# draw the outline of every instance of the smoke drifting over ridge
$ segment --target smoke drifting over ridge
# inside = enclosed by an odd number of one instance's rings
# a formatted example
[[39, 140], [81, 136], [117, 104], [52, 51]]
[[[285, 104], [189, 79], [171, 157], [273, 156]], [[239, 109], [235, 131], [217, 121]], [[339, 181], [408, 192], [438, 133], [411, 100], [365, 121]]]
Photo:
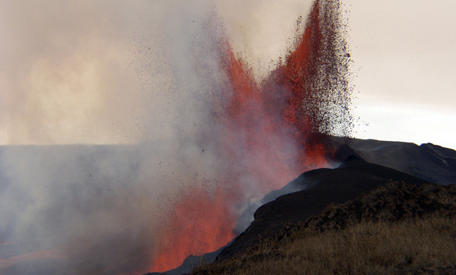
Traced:
[[[3, 83], [17, 93], [1, 95], [13, 103], [2, 122], [5, 138], [10, 143], [58, 144], [65, 143], [133, 143], [121, 146], [74, 145], [68, 146], [4, 146], [0, 155], [1, 184], [0, 236], [7, 244], [1, 253], [0, 267], [7, 273], [27, 273], [27, 262], [14, 257], [30, 250], [41, 261], [32, 267], [48, 272], [56, 269], [63, 274], [106, 274], [165, 270], [175, 267], [185, 256], [214, 250], [231, 239], [236, 220], [246, 202], [259, 199], [266, 193], [285, 184], [306, 169], [326, 165], [324, 149], [313, 132], [346, 134], [333, 127], [342, 121], [326, 124], [331, 118], [324, 115], [341, 107], [341, 119], [349, 124], [349, 113], [344, 113], [350, 94], [344, 79], [322, 78], [332, 68], [345, 69], [347, 64], [338, 64], [347, 57], [335, 58], [342, 52], [335, 52], [327, 58], [321, 55], [337, 45], [323, 32], [332, 30], [329, 23], [336, 19], [338, 3], [316, 2], [304, 33], [304, 21], [298, 21], [297, 49], [289, 53], [269, 76], [255, 75], [230, 46], [229, 32], [219, 18], [217, 2], [202, 1], [190, 4], [185, 1], [159, 2], [142, 2], [129, 7], [122, 2], [108, 1], [81, 5], [55, 4], [16, 7], [18, 14], [29, 8], [28, 28], [50, 29], [51, 35], [44, 38], [25, 35], [25, 44], [16, 55], [19, 61], [12, 71], [1, 69]], [[303, 99], [312, 100], [307, 109], [302, 108]], [[47, 23], [38, 19], [50, 12]], [[80, 20], [92, 12], [91, 20]], [[258, 3], [252, 1], [252, 12]], [[329, 84], [320, 84], [329, 79]]]

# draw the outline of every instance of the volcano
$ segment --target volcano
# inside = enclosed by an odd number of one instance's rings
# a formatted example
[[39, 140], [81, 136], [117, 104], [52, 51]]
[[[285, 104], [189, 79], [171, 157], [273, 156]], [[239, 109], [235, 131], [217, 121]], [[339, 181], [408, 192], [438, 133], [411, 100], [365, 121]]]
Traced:
[[[295, 224], [306, 221], [310, 217], [318, 214], [331, 204], [339, 204], [354, 199], [360, 195], [392, 181], [401, 181], [418, 186], [425, 183], [454, 184], [456, 167], [456, 151], [430, 144], [425, 144], [418, 146], [413, 144], [396, 142], [384, 142], [373, 140], [358, 140], [354, 139], [340, 146], [335, 156], [345, 159], [337, 169], [318, 169], [306, 172], [283, 188], [285, 190], [272, 192], [266, 196], [266, 200], [276, 199], [261, 206], [254, 214], [254, 221], [231, 245], [223, 250], [219, 256], [221, 260], [244, 250], [261, 236], [273, 235], [286, 224]], [[277, 197], [286, 190], [301, 190], [290, 194]], [[370, 152], [364, 159], [358, 152]], [[375, 163], [388, 163], [389, 168]], [[410, 174], [402, 171], [415, 171]], [[405, 149], [409, 153], [402, 153]], [[380, 157], [373, 157], [372, 154]]]
[[[239, 232], [233, 231], [237, 219], [246, 203], [260, 199], [259, 194], [264, 194], [281, 187], [295, 175], [313, 168], [330, 166], [328, 159], [334, 152], [330, 134], [349, 135], [352, 129], [350, 77], [349, 68], [350, 58], [343, 31], [343, 24], [340, 13], [340, 1], [315, 1], [313, 5], [303, 30], [298, 29], [294, 48], [261, 83], [257, 82], [249, 66], [236, 56], [228, 40], [222, 40], [215, 49], [220, 52], [219, 63], [226, 75], [227, 87], [214, 97], [208, 122], [210, 126], [197, 133], [202, 145], [209, 140], [218, 161], [222, 161], [221, 166], [224, 171], [220, 171], [214, 189], [208, 192], [206, 188], [190, 187], [175, 203], [168, 219], [164, 221], [158, 248], [150, 269], [157, 271], [165, 271], [177, 266], [190, 254], [198, 255], [209, 251], [213, 251], [229, 242]], [[297, 26], [302, 25], [302, 19], [298, 19]], [[201, 152], [205, 153], [205, 149], [201, 145]]]
[[456, 172], [456, 151], [429, 143], [419, 146], [412, 143], [384, 141], [334, 138], [337, 149], [334, 160], [340, 161], [340, 166], [332, 169], [327, 168], [312, 170], [304, 173], [279, 190], [275, 190], [268, 194], [260, 201], [252, 204], [241, 216], [241, 220], [251, 216], [251, 224], [227, 246], [216, 252], [198, 257], [189, 258], [180, 268], [160, 274], [180, 274], [190, 271], [202, 258], [207, 264], [213, 261], [222, 262], [235, 257], [251, 247], [257, 246], [261, 239], [273, 238], [283, 233], [284, 228], [290, 228], [299, 224], [313, 223], [311, 218], [320, 214], [330, 205], [343, 204], [371, 191], [393, 182], [402, 182], [419, 187], [426, 184], [435, 183], [442, 185], [454, 185]]
[[[161, 272], [178, 267], [188, 255], [199, 255], [216, 250], [230, 242], [238, 233], [235, 229], [238, 218], [248, 203], [258, 201], [266, 194], [281, 187], [304, 171], [333, 165], [327, 162], [333, 151], [329, 134], [349, 135], [352, 129], [350, 76], [349, 69], [350, 57], [344, 35], [339, 1], [320, 0], [313, 2], [308, 19], [296, 18], [296, 35], [286, 57], [277, 61], [270, 72], [258, 80], [250, 67], [234, 49], [219, 17], [211, 11], [205, 12], [190, 24], [168, 27], [185, 28], [182, 32], [166, 33], [161, 28], [157, 35], [166, 46], [161, 47], [154, 36], [146, 47], [139, 42], [140, 56], [149, 58], [144, 66], [140, 68], [138, 79], [148, 74], [138, 95], [145, 112], [131, 112], [145, 117], [136, 117], [131, 129], [145, 128], [146, 139], [132, 139], [137, 143], [116, 146], [88, 145], [5, 146], [1, 148], [0, 165], [1, 172], [0, 233], [5, 244], [0, 267], [11, 273], [29, 274], [28, 261], [60, 262], [70, 274], [111, 274]], [[149, 107], [163, 104], [170, 107], [151, 112]], [[118, 104], [106, 99], [107, 105], [117, 111]], [[126, 88], [122, 96], [128, 98], [130, 90]], [[185, 11], [182, 16], [197, 16]], [[40, 80], [40, 72], [31, 75]], [[45, 268], [55, 268], [52, 263]]]
[[273, 235], [268, 234], [260, 235], [258, 240], [243, 252], [218, 260], [215, 264], [197, 266], [191, 274], [219, 274], [226, 273], [259, 274], [281, 273], [286, 274], [304, 273], [341, 274], [347, 273], [368, 274], [375, 270], [377, 274], [390, 274], [394, 273], [409, 274], [452, 274], [456, 271], [454, 242], [456, 199], [456, 184], [443, 186], [423, 183], [418, 186], [400, 181], [391, 181], [384, 185], [372, 190], [344, 203], [328, 205], [323, 212], [297, 224], [289, 223], [283, 224], [283, 228]]
[[[122, 42], [109, 50], [100, 67], [92, 59], [106, 50], [99, 50], [99, 45], [108, 45], [109, 40], [98, 39], [90, 24], [84, 30], [82, 38], [73, 33], [64, 44], [66, 29], [53, 32], [50, 41], [39, 45], [38, 57], [23, 73], [25, 81], [13, 85], [36, 92], [19, 112], [11, 123], [15, 136], [45, 145], [0, 146], [0, 274], [141, 274], [152, 272], [183, 273], [202, 255], [210, 261], [218, 257], [220, 262], [242, 252], [256, 242], [256, 233], [266, 236], [277, 233], [280, 224], [300, 222], [321, 210], [329, 203], [342, 202], [394, 179], [418, 185], [422, 182], [452, 183], [454, 176], [454, 160], [452, 151], [429, 144], [417, 148], [413, 145], [349, 139], [353, 129], [350, 54], [345, 38], [346, 27], [340, 1], [318, 0], [313, 2], [308, 17], [297, 17], [295, 35], [286, 55], [274, 63], [265, 75], [255, 75], [251, 67], [235, 49], [218, 16], [206, 3], [181, 1], [178, 10], [173, 3], [152, 1], [144, 2], [153, 12], [166, 10], [171, 16], [147, 16], [155, 27], [148, 36], [135, 35], [131, 42], [133, 59], [120, 54], [131, 44]], [[74, 125], [85, 126], [73, 129], [72, 119], [60, 95], [63, 90], [71, 96], [80, 88], [75, 81], [94, 94], [86, 112], [80, 113]], [[137, 79], [116, 84], [112, 75], [96, 78], [109, 67], [115, 67], [113, 60], [128, 63], [128, 75], [138, 73]], [[118, 134], [120, 139], [106, 139], [114, 145], [73, 144], [87, 139], [71, 137], [77, 134], [102, 137]], [[62, 135], [70, 144], [53, 143], [53, 137]], [[87, 56], [78, 52], [95, 47]], [[288, 206], [301, 207], [301, 211], [290, 210]], [[54, 49], [66, 48], [54, 56]], [[54, 136], [51, 129], [62, 130]], [[106, 33], [105, 23], [99, 32]], [[81, 56], [87, 64], [79, 64]], [[409, 154], [416, 161], [411, 165]], [[92, 124], [100, 113], [102, 118]], [[77, 48], [66, 49], [71, 44]]]

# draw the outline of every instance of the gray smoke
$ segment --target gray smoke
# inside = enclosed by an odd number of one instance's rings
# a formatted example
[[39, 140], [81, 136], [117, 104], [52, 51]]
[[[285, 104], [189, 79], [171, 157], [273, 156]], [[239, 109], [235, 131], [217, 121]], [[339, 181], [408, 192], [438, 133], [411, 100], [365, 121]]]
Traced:
[[[112, 274], [148, 271], [155, 252], [156, 232], [181, 190], [190, 184], [212, 184], [229, 178], [220, 178], [220, 171], [226, 171], [226, 165], [219, 152], [220, 126], [210, 119], [221, 89], [230, 89], [226, 74], [220, 67], [221, 43], [230, 35], [234, 37], [231, 41], [235, 48], [245, 47], [240, 53], [255, 59], [267, 57], [261, 67], [271, 63], [270, 59], [283, 55], [289, 46], [283, 36], [291, 37], [299, 12], [306, 13], [298, 1], [287, 1], [288, 9], [278, 10], [276, 1], [225, 1], [107, 1], [0, 1], [0, 3], [0, 131], [0, 142], [5, 145], [0, 148], [0, 274]], [[240, 173], [246, 180], [244, 187], [249, 196], [259, 191], [247, 168], [240, 168]], [[280, 22], [269, 29], [261, 22]], [[246, 161], [255, 162], [255, 156], [246, 156]], [[280, 28], [288, 28], [280, 34]]]

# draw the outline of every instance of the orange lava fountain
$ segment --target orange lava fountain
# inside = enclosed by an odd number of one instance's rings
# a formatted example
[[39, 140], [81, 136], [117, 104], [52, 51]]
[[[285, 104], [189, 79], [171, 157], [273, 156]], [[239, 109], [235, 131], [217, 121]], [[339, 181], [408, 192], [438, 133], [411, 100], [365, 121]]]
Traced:
[[[250, 69], [240, 59], [236, 58], [228, 42], [223, 43], [221, 65], [225, 70], [230, 83], [229, 89], [222, 91], [220, 106], [216, 106], [213, 117], [215, 124], [220, 125], [218, 144], [221, 158], [227, 163], [224, 171], [220, 171], [221, 179], [215, 190], [208, 191], [198, 187], [189, 187], [174, 205], [172, 212], [163, 225], [160, 240], [151, 270], [161, 272], [175, 268], [181, 264], [188, 255], [199, 255], [216, 250], [230, 241], [236, 235], [233, 231], [239, 214], [235, 209], [235, 205], [241, 205], [253, 199], [259, 199], [265, 194], [284, 185], [304, 171], [328, 165], [327, 157], [333, 153], [327, 143], [328, 134], [339, 127], [343, 127], [342, 135], [346, 135], [351, 127], [351, 117], [348, 111], [350, 100], [350, 91], [346, 79], [349, 57], [346, 52], [346, 45], [339, 31], [340, 26], [339, 13], [340, 3], [336, 1], [316, 1], [308, 18], [305, 29], [295, 46], [295, 50], [289, 53], [285, 61], [277, 66], [263, 83], [259, 84], [255, 80]], [[241, 171], [249, 170], [250, 188], [256, 192], [247, 192], [243, 185], [246, 180]]]
[[168, 230], [164, 232], [161, 238], [163, 240], [162, 247], [159, 254], [154, 263], [154, 270], [161, 272], [177, 267], [188, 255], [201, 255], [210, 251], [214, 251], [227, 243], [235, 236], [232, 227], [236, 220], [229, 208], [232, 203], [231, 198], [226, 196], [228, 192], [219, 187], [211, 194], [209, 191], [191, 187], [187, 192], [174, 206], [174, 210], [166, 226]]

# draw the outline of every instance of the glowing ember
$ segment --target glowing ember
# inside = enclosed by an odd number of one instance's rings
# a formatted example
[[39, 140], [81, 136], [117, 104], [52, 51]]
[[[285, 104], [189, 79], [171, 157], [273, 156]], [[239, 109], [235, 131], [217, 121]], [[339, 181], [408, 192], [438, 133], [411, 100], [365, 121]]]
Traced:
[[[199, 255], [216, 250], [231, 240], [234, 236], [233, 229], [239, 214], [232, 205], [245, 203], [253, 199], [259, 199], [265, 194], [282, 186], [306, 170], [327, 165], [326, 158], [331, 153], [324, 137], [331, 133], [348, 134], [351, 128], [351, 118], [348, 107], [350, 103], [350, 90], [346, 81], [348, 64], [348, 56], [344, 42], [339, 33], [340, 23], [338, 18], [339, 2], [316, 1], [308, 19], [305, 30], [297, 41], [295, 50], [275, 69], [263, 83], [257, 84], [250, 70], [240, 59], [236, 58], [228, 42], [223, 43], [221, 47], [222, 55], [221, 65], [225, 70], [230, 84], [227, 90], [222, 91], [220, 106], [215, 106], [213, 119], [217, 125], [221, 125], [222, 137], [218, 142], [220, 158], [225, 160], [227, 169], [220, 172], [220, 182], [213, 193], [192, 186], [174, 206], [172, 216], [163, 225], [160, 244], [151, 269], [155, 271], [164, 271], [178, 267], [188, 255]], [[249, 177], [242, 176], [240, 170], [249, 172]], [[249, 187], [254, 193], [244, 186], [245, 181], [249, 181]]]

